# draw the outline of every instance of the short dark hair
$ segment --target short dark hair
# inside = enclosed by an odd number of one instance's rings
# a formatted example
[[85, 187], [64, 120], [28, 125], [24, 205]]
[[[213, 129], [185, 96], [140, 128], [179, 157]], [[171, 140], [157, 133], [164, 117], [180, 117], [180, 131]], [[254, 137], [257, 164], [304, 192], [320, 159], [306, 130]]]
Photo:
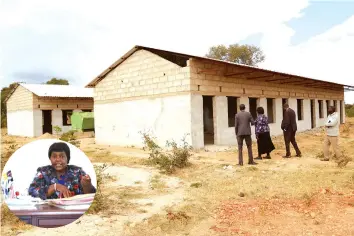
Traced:
[[70, 149], [69, 147], [66, 143], [62, 142], [55, 142], [57, 143], [53, 143], [49, 148], [48, 152], [48, 156], [50, 159], [52, 152], [65, 152], [65, 153], [67, 157], [67, 163], [69, 163], [70, 159]]
[[257, 111], [258, 114], [264, 114], [264, 108], [262, 107], [258, 107], [256, 111]]
[[245, 110], [245, 105], [244, 104], [240, 104], [239, 109], [240, 107], [241, 112], [243, 110]]
[[285, 108], [289, 108], [289, 107], [288, 103], [284, 103], [286, 104], [283, 104], [284, 109]]

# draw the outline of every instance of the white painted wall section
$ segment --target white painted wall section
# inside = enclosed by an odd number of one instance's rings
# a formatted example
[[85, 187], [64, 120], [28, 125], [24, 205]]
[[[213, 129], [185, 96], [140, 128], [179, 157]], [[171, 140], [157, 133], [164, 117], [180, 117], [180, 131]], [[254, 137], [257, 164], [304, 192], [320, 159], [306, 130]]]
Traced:
[[42, 110], [38, 109], [34, 109], [36, 110], [33, 110], [34, 120], [34, 125], [33, 123], [34, 129], [34, 134], [37, 138], [37, 136], [41, 136], [43, 134], [42, 130], [43, 132], [42, 114]]
[[235, 145], [237, 144], [234, 127], [228, 127], [228, 110], [227, 97], [225, 96], [215, 96], [214, 99], [213, 108], [215, 112], [214, 113], [214, 143], [217, 145]]
[[299, 132], [311, 129], [311, 103], [309, 99], [304, 99], [303, 102], [303, 112], [304, 120], [299, 122], [298, 120], [298, 130]]
[[21, 110], [19, 111], [8, 111], [7, 114], [7, 123], [8, 131], [7, 131], [9, 135], [21, 136], [34, 137], [34, 117], [33, 110]]
[[315, 105], [316, 121], [316, 127], [320, 127], [324, 126], [326, 120], [326, 116], [325, 103], [327, 103], [323, 100], [322, 99], [323, 118], [320, 118], [320, 108], [319, 101], [320, 101], [319, 99], [315, 99]]
[[275, 109], [275, 123], [273, 123], [269, 124], [270, 130], [270, 135], [279, 135], [283, 134], [283, 131], [281, 129], [281, 124], [283, 117], [283, 111], [282, 102], [282, 98], [276, 98], [274, 101], [274, 108], [272, 109]]
[[192, 94], [191, 97], [191, 108], [192, 106], [191, 113], [191, 144], [194, 148], [199, 149], [204, 147], [204, 143], [203, 112], [203, 99], [202, 95], [196, 94]]
[[[186, 134], [191, 134], [192, 121], [191, 106], [191, 95], [182, 95], [160, 98], [155, 98], [127, 101], [118, 103], [104, 104], [94, 104], [95, 114], [95, 131], [96, 143], [101, 144], [106, 144], [123, 146], [132, 145], [139, 147], [143, 147], [143, 142], [142, 135], [138, 132], [150, 132], [153, 136], [157, 137], [157, 143], [162, 146], [165, 146], [167, 140], [175, 140], [178, 144]], [[186, 140], [191, 145], [191, 135], [187, 135]]]

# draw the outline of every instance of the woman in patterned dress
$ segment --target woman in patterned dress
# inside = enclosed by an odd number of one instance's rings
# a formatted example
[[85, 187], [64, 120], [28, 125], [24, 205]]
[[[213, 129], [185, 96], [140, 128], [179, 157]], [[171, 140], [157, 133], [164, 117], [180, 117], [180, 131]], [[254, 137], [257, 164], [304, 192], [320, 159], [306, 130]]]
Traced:
[[261, 160], [262, 160], [262, 154], [267, 154], [265, 158], [267, 159], [271, 159], [270, 154], [275, 148], [273, 143], [272, 142], [270, 134], [270, 129], [268, 123], [268, 117], [264, 115], [264, 111], [263, 107], [258, 107], [257, 110], [257, 118], [255, 121], [255, 132], [257, 141], [258, 151], [258, 157], [254, 159]]
[[92, 185], [90, 176], [86, 174], [82, 168], [74, 165], [68, 165], [70, 158], [70, 148], [66, 143], [62, 142], [52, 143], [49, 149], [48, 155], [51, 165], [44, 166], [37, 169], [37, 172], [28, 190], [29, 195], [33, 197], [38, 197], [43, 200], [48, 199], [67, 198], [75, 195], [92, 193], [96, 193], [96, 188]]

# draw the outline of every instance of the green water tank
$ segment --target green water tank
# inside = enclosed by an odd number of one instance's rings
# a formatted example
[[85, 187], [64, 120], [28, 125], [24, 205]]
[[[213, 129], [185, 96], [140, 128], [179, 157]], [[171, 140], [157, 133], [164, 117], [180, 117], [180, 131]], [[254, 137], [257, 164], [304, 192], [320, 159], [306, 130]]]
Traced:
[[78, 131], [93, 130], [94, 128], [94, 113], [92, 112], [73, 112], [71, 119], [72, 130]]

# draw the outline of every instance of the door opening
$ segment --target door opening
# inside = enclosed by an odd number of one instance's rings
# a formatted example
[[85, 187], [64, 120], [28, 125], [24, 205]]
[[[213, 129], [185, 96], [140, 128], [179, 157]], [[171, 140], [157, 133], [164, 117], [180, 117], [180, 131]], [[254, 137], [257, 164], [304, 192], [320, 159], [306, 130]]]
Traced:
[[214, 144], [214, 129], [213, 110], [213, 96], [203, 96], [203, 118], [204, 138], [204, 144]]
[[285, 113], [284, 106], [283, 108], [284, 104], [288, 104], [288, 99], [286, 98], [282, 98], [282, 108], [281, 108], [283, 112], [283, 119], [284, 117]]
[[343, 101], [340, 101], [340, 123], [343, 124], [344, 122], [343, 116], [344, 118], [343, 109]]
[[310, 108], [311, 112], [311, 128], [315, 128], [316, 126], [316, 118], [315, 113], [316, 115], [315, 110], [315, 100], [311, 100], [310, 106], [311, 104], [311, 110]]
[[46, 133], [48, 133], [52, 134], [52, 111], [50, 110], [42, 110], [42, 121], [43, 129], [42, 127], [43, 134]]
[[257, 109], [259, 101], [258, 98], [249, 98], [249, 110], [254, 120], [255, 119], [257, 118]]

